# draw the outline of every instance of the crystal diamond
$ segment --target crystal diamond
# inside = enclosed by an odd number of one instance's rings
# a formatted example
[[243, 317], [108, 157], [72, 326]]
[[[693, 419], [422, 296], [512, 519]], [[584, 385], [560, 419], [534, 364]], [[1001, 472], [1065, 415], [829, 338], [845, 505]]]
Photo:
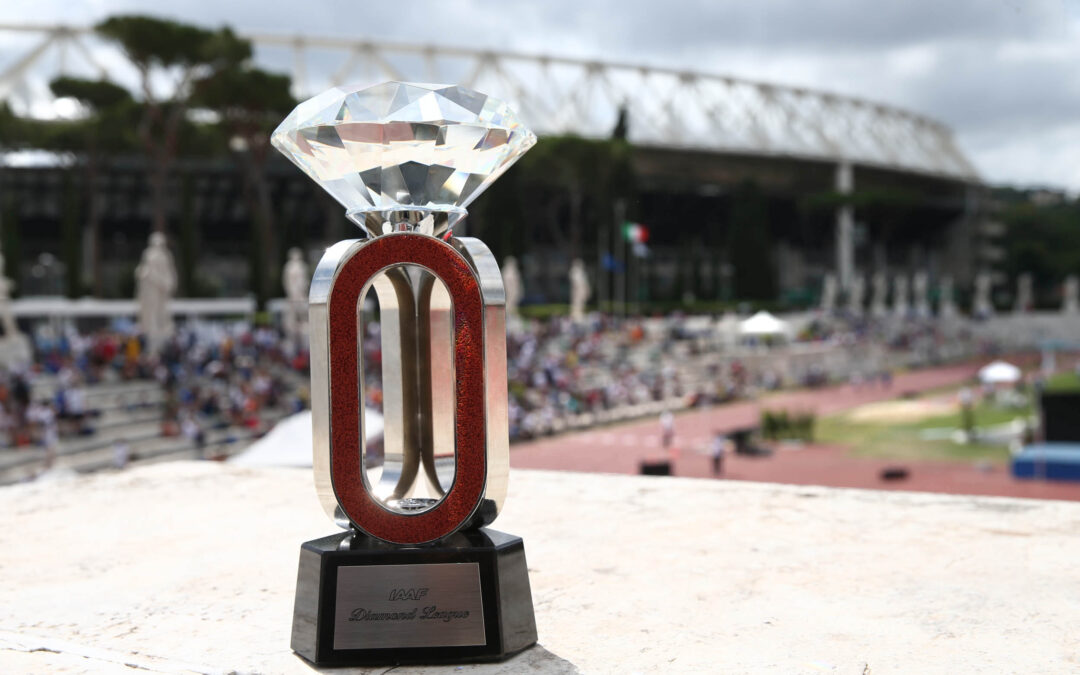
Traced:
[[396, 230], [415, 230], [435, 235], [445, 234], [466, 214], [465, 208], [537, 141], [535, 135], [519, 123], [513, 111], [505, 103], [472, 90], [452, 85], [389, 82], [365, 88], [335, 87], [298, 105], [273, 133], [272, 144], [346, 207], [348, 216], [373, 236]]

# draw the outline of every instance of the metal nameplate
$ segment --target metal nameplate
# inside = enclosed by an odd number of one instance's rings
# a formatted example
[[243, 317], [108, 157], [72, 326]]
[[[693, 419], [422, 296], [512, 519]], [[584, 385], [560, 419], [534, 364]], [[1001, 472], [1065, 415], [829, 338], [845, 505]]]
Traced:
[[463, 563], [346, 566], [338, 567], [334, 635], [334, 650], [485, 645], [486, 639], [479, 570], [479, 564]]

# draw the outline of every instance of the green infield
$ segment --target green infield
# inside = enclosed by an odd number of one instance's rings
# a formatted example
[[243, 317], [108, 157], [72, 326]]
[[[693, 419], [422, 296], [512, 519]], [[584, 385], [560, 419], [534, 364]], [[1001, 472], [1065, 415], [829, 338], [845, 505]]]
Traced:
[[1052, 375], [1046, 382], [1046, 391], [1055, 392], [1080, 391], [1080, 375], [1074, 372], [1063, 372]]
[[1007, 425], [1017, 420], [1022, 423], [1030, 419], [1034, 411], [1030, 402], [1023, 405], [1000, 405], [991, 400], [984, 400], [975, 405], [973, 413], [977, 439], [972, 442], [957, 442], [962, 438], [963, 420], [960, 407], [946, 397], [881, 402], [867, 405], [845, 413], [820, 419], [815, 430], [815, 442], [847, 446], [854, 455], [905, 460], [925, 459], [936, 460], [988, 460], [994, 462], [1006, 462], [1009, 457], [1008, 445], [1010, 438]]

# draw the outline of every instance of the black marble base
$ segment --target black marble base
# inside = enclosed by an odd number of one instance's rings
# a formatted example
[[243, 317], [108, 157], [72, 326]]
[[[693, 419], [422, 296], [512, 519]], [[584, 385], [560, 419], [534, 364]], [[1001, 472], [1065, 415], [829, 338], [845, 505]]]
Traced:
[[301, 656], [319, 666], [349, 666], [500, 661], [536, 643], [537, 634], [522, 538], [484, 528], [458, 533], [436, 544], [417, 547], [394, 546], [354, 532], [344, 532], [303, 543], [301, 548], [291, 646]]

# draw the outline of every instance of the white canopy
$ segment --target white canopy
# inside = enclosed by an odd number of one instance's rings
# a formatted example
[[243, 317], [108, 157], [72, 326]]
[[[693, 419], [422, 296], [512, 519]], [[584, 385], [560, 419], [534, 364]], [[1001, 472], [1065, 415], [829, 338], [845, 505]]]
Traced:
[[[303, 411], [282, 420], [268, 433], [240, 454], [232, 458], [230, 462], [240, 465], [253, 466], [311, 467], [313, 451], [311, 411]], [[365, 416], [367, 442], [372, 442], [383, 435], [383, 416], [376, 411], [368, 409]]]
[[985, 366], [978, 371], [978, 377], [981, 382], [986, 383], [1013, 383], [1019, 381], [1022, 376], [1021, 369], [1009, 363], [999, 360], [991, 363]]
[[749, 318], [739, 323], [739, 332], [743, 335], [777, 335], [786, 334], [790, 331], [788, 323], [778, 318], [766, 311], [760, 311]]

